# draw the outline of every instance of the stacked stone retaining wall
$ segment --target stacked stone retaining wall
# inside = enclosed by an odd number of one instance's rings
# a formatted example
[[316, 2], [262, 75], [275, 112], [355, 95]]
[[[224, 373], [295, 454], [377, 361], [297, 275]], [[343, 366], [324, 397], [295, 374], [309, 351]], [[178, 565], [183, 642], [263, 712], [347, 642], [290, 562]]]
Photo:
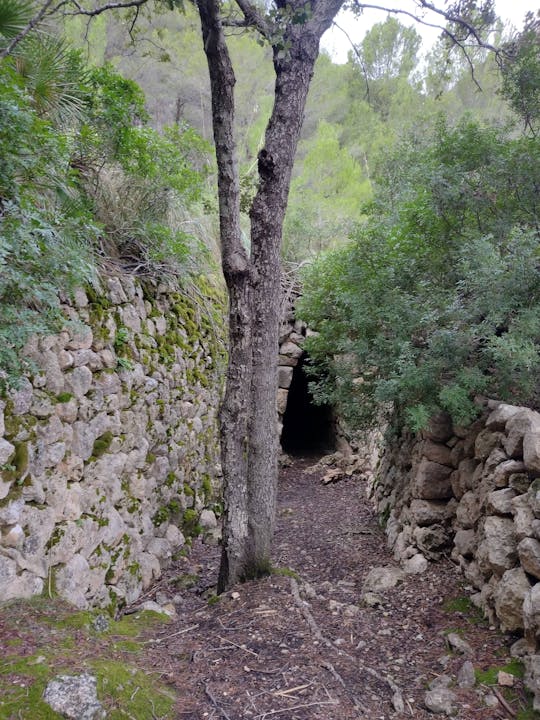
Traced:
[[491, 621], [523, 638], [515, 647], [516, 653], [524, 656], [528, 670], [528, 683], [535, 693], [535, 707], [540, 710], [540, 414], [527, 408], [487, 401], [482, 417], [467, 429], [454, 427], [446, 416], [437, 417], [422, 437], [405, 437], [386, 449], [371, 488], [371, 493], [396, 559], [406, 566], [420, 553], [433, 560], [447, 553], [459, 565], [466, 579], [474, 589], [471, 599]]
[[219, 481], [219, 461], [216, 414], [222, 381], [224, 352], [218, 331], [222, 326], [223, 301], [219, 292], [205, 285], [200, 296], [184, 293], [168, 285], [142, 284], [130, 276], [103, 279], [103, 290], [77, 291], [74, 302], [66, 305], [67, 327], [57, 335], [31, 340], [25, 351], [36, 370], [0, 403], [0, 601], [43, 593], [57, 594], [80, 607], [133, 602], [198, 531], [202, 508], [211, 509]]

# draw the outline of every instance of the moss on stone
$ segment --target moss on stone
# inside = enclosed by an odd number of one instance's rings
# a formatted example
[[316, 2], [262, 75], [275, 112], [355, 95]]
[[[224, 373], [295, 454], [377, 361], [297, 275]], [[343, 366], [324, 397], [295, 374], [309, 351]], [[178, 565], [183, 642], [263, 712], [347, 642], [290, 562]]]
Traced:
[[199, 518], [198, 514], [196, 510], [192, 508], [189, 508], [184, 511], [182, 518], [182, 529], [185, 536], [190, 537], [195, 537], [201, 534], [202, 529], [198, 522]]
[[93, 445], [91, 456], [89, 459], [90, 462], [93, 462], [107, 452], [111, 445], [114, 437], [113, 433], [111, 431], [107, 431], [96, 439]]

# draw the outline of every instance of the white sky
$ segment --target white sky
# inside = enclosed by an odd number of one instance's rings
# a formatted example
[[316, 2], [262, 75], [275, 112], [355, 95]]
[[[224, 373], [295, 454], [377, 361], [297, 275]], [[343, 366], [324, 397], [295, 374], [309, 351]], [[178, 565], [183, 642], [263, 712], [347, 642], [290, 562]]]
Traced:
[[[352, 40], [356, 43], [360, 42], [367, 31], [374, 24], [385, 20], [387, 13], [376, 10], [365, 10], [361, 18], [357, 19], [350, 13], [341, 13], [336, 20], [337, 24], [347, 31]], [[505, 21], [509, 21], [515, 28], [521, 28], [526, 12], [539, 10], [540, 6], [538, 0], [495, 0], [496, 13]], [[332, 28], [323, 36], [322, 45], [332, 56], [335, 62], [341, 63], [346, 61], [350, 45], [346, 36], [337, 29]], [[395, 15], [404, 25], [414, 25], [423, 39], [423, 51], [428, 50], [438, 37], [440, 30], [429, 28], [415, 22], [406, 15]], [[373, 3], [401, 9], [406, 9], [414, 12], [414, 3], [410, 0], [365, 0]], [[431, 22], [437, 22], [437, 20], [426, 19]]]

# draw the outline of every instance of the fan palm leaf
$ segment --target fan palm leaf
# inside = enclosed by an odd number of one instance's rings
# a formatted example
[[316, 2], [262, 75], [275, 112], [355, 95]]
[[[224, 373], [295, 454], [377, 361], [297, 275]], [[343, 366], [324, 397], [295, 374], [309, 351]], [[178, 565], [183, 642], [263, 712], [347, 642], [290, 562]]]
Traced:
[[0, 47], [4, 46], [8, 40], [16, 36], [25, 28], [32, 18], [34, 13], [34, 8], [33, 3], [28, 0], [0, 0]]
[[68, 46], [64, 41], [49, 35], [39, 34], [27, 38], [21, 47], [15, 61], [18, 73], [23, 77], [26, 86], [32, 97], [37, 112], [50, 118], [61, 125], [69, 126], [81, 119], [84, 113], [85, 101], [85, 92], [84, 87], [87, 77], [87, 72], [84, 68], [79, 54]]

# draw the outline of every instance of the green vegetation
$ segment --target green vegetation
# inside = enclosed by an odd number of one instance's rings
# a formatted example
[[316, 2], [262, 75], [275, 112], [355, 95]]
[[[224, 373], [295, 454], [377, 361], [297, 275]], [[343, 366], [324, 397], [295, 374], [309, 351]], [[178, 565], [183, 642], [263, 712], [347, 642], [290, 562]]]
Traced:
[[317, 400], [337, 405], [352, 423], [370, 427], [380, 422], [383, 411], [391, 412], [398, 423], [417, 430], [425, 426], [430, 416], [441, 409], [449, 412], [458, 424], [468, 424], [479, 413], [473, 397], [480, 393], [520, 403], [535, 403], [539, 362], [537, 344], [540, 337], [540, 281], [537, 270], [539, 220], [536, 189], [540, 183], [540, 140], [532, 134], [516, 136], [512, 128], [485, 126], [467, 116], [453, 126], [441, 117], [419, 137], [407, 136], [381, 158], [374, 200], [366, 209], [370, 219], [357, 230], [348, 247], [322, 257], [306, 272], [301, 314], [320, 335], [309, 339], [307, 348], [317, 373], [312, 386]]
[[475, 673], [476, 679], [479, 684], [490, 685], [497, 685], [498, 672], [505, 672], [517, 678], [522, 679], [524, 675], [524, 670], [523, 663], [519, 660], [514, 658], [504, 665], [491, 667], [486, 670], [476, 670]]
[[[99, 257], [105, 255], [112, 261], [137, 272], [184, 275], [208, 266], [210, 254], [200, 241], [185, 230], [185, 214], [201, 202], [206, 191], [210, 148], [187, 123], [173, 124], [158, 132], [150, 126], [143, 92], [133, 81], [122, 78], [109, 64], [99, 68], [86, 66], [80, 52], [70, 48], [66, 42], [42, 31], [32, 33], [18, 46], [16, 55], [0, 60], [0, 305], [0, 386], [15, 384], [22, 373], [33, 369], [31, 354], [21, 352], [31, 335], [52, 333], [67, 325], [60, 305], [59, 290], [68, 295], [79, 285], [89, 286], [89, 301], [98, 285]], [[17, 17], [0, 16], [0, 39], [12, 37], [24, 23], [24, 4], [12, 3]], [[114, 342], [118, 350], [126, 344], [125, 328], [120, 328]], [[130, 364], [129, 356], [119, 362], [124, 368]]]
[[[58, 716], [42, 699], [47, 682], [60, 674], [76, 674], [84, 672], [94, 674], [98, 681], [98, 698], [111, 718], [133, 717], [142, 720], [155, 712], [164, 719], [173, 718], [174, 694], [155, 675], [142, 665], [144, 658], [142, 651], [149, 636], [153, 638], [168, 620], [162, 615], [146, 611], [124, 617], [120, 622], [110, 621], [107, 630], [99, 633], [92, 629], [97, 613], [85, 611], [77, 612], [58, 602], [38, 598], [31, 601], [13, 603], [0, 610], [4, 631], [8, 635], [7, 648], [17, 648], [17, 654], [5, 653], [0, 673], [0, 717], [31, 717], [40, 720], [52, 720]], [[8, 638], [12, 632], [16, 637]]]

